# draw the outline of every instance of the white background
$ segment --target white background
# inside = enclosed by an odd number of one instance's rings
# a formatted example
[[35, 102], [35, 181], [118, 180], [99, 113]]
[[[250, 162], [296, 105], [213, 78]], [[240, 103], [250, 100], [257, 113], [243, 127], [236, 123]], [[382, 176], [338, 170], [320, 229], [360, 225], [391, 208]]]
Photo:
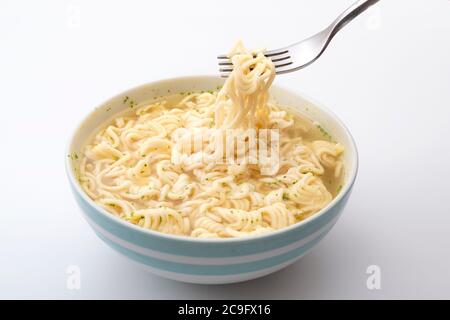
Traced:
[[[71, 195], [63, 166], [65, 145], [71, 132], [84, 115], [104, 100], [128, 88], [158, 79], [184, 75], [216, 73], [216, 54], [225, 53], [237, 39], [243, 39], [248, 47], [277, 48], [312, 35], [330, 23], [353, 0], [255, 1], [232, 0], [224, 1], [32, 1], [0, 0], [0, 151], [0, 298], [190, 298], [250, 298], [254, 299], [349, 298], [450, 298], [450, 0], [381, 0], [374, 9], [353, 21], [338, 34], [321, 59], [303, 71], [278, 77], [277, 84], [306, 93], [327, 105], [348, 125], [360, 149], [360, 170], [352, 196], [342, 217], [328, 236], [309, 254], [293, 265], [271, 276], [240, 284], [208, 287], [178, 283], [145, 273], [111, 250], [97, 238], [82, 217]], [[66, 286], [66, 267], [77, 264], [81, 271], [81, 290], [68, 290]], [[366, 268], [373, 263], [381, 268], [381, 290], [368, 290]]]

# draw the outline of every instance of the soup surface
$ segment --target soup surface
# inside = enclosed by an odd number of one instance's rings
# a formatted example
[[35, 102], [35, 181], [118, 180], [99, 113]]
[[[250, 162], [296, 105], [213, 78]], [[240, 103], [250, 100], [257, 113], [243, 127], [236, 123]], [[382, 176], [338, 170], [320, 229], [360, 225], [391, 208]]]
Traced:
[[344, 173], [341, 157], [344, 149], [317, 123], [291, 109], [269, 101], [268, 91], [275, 74], [273, 63], [261, 52], [250, 52], [239, 43], [228, 55], [234, 68], [224, 85], [216, 91], [181, 93], [150, 101], [136, 103], [132, 97], [124, 97], [123, 102], [128, 108], [92, 135], [80, 156], [79, 175], [81, 186], [94, 201], [112, 214], [141, 227], [171, 234], [209, 238], [250, 236], [269, 232], [291, 225], [316, 213], [326, 206], [339, 191]]

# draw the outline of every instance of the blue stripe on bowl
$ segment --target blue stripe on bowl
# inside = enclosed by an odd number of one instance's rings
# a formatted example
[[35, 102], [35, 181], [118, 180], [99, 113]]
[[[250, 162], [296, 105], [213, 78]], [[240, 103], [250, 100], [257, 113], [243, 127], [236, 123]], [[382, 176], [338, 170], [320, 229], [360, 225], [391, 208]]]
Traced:
[[224, 265], [200, 265], [177, 263], [146, 256], [130, 250], [112, 241], [100, 233], [96, 231], [96, 234], [111, 247], [122, 254], [131, 259], [154, 268], [179, 274], [200, 275], [208, 276], [215, 275], [228, 275], [239, 274], [257, 271], [276, 266], [285, 262], [301, 256], [313, 247], [326, 235], [328, 231], [326, 231], [318, 237], [306, 244], [300, 247], [283, 254], [262, 260], [253, 262]]

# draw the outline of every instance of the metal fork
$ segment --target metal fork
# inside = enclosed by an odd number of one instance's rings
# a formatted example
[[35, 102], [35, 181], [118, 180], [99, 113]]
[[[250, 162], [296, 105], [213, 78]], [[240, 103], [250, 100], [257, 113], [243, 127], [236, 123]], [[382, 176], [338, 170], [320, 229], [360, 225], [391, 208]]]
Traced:
[[[342, 13], [330, 26], [315, 35], [304, 40], [283, 48], [275, 50], [266, 51], [265, 56], [271, 59], [275, 66], [276, 74], [283, 74], [299, 70], [309, 65], [319, 58], [325, 50], [333, 37], [348, 23], [371, 6], [380, 0], [359, 0]], [[231, 61], [227, 55], [218, 56], [220, 72], [222, 77], [227, 77], [233, 69]]]

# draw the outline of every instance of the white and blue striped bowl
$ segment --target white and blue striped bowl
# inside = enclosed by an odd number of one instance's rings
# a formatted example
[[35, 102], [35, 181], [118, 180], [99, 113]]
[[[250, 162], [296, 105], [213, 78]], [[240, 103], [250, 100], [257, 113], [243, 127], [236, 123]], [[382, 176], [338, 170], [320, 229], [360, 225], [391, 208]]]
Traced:
[[356, 146], [352, 137], [342, 122], [330, 111], [307, 98], [286, 90], [275, 87], [271, 90], [272, 97], [281, 104], [293, 107], [317, 121], [338, 141], [344, 145], [345, 149], [344, 161], [346, 174], [344, 185], [337, 197], [325, 208], [318, 213], [305, 220], [281, 230], [265, 235], [246, 238], [218, 239], [202, 239], [169, 235], [144, 229], [116, 217], [97, 205], [87, 196], [78, 183], [76, 169], [78, 160], [67, 155], [79, 154], [85, 142], [99, 126], [129, 106], [124, 105], [123, 100], [126, 95], [138, 103], [172, 93], [214, 89], [223, 84], [223, 79], [210, 76], [193, 76], [166, 80], [150, 83], [127, 91], [107, 101], [93, 111], [84, 119], [71, 138], [66, 154], [66, 169], [73, 193], [87, 220], [98, 236], [111, 247], [131, 260], [136, 262], [155, 274], [168, 278], [186, 282], [205, 284], [221, 284], [245, 281], [267, 275], [283, 268], [297, 260], [316, 245], [331, 229], [339, 217], [349, 197], [356, 177], [358, 163]]

